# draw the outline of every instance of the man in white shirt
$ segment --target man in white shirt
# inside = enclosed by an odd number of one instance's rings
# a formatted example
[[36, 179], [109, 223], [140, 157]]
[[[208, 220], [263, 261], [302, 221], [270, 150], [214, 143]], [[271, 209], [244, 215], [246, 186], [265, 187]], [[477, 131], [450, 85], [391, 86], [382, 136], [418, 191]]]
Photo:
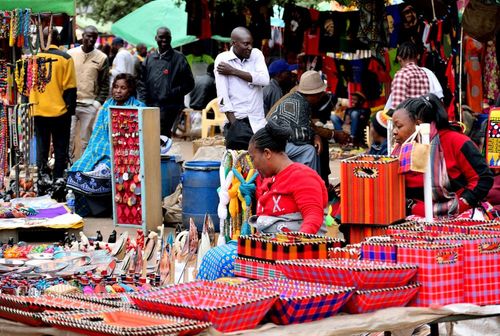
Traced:
[[243, 27], [236, 27], [231, 34], [231, 49], [218, 55], [215, 61], [215, 78], [218, 98], [221, 112], [225, 113], [229, 122], [225, 126], [224, 132], [226, 139], [226, 148], [231, 149], [247, 149], [249, 141], [252, 135], [266, 124], [263, 105], [263, 87], [269, 85], [269, 75], [264, 57], [261, 51], [252, 47], [253, 39], [249, 30]]
[[112, 51], [116, 52], [116, 55], [114, 59], [112, 64], [112, 68], [110, 71], [110, 88], [112, 88], [114, 78], [121, 73], [126, 73], [134, 75], [134, 61], [133, 57], [129, 51], [124, 48], [124, 40], [119, 37], [115, 37], [112, 42]]

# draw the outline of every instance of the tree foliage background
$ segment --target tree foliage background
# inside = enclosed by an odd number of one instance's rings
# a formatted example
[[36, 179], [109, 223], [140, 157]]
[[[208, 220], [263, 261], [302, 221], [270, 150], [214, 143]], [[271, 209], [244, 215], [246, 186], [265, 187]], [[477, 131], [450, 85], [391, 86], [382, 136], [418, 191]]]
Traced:
[[80, 13], [89, 13], [88, 16], [93, 19], [101, 23], [106, 22], [114, 22], [125, 16], [136, 9], [142, 6], [151, 0], [75, 0]]

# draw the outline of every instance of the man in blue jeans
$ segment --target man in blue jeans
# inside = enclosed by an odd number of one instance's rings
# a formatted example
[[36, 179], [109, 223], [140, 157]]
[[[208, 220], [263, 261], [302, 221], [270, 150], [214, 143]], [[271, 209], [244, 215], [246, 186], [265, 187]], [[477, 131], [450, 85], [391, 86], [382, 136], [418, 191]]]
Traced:
[[351, 98], [352, 102], [352, 107], [345, 110], [344, 120], [335, 114], [330, 117], [334, 126], [335, 130], [343, 130], [342, 126], [349, 118], [351, 127], [350, 134], [351, 143], [356, 147], [367, 147], [364, 138], [364, 129], [367, 125], [371, 114], [370, 110], [362, 107], [365, 101], [366, 101], [366, 97], [360, 92], [353, 93]]

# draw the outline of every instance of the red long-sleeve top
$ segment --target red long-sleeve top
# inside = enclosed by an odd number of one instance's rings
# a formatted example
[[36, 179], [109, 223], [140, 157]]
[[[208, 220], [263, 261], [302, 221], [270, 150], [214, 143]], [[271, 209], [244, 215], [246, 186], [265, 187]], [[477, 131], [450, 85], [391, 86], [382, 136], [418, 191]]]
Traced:
[[[474, 206], [479, 202], [485, 198], [493, 183], [493, 175], [487, 165], [486, 161], [470, 138], [461, 133], [447, 129], [438, 130], [442, 149], [445, 158], [447, 171], [451, 185], [449, 191], [456, 192], [458, 197], [463, 197], [469, 205]], [[406, 183], [406, 193], [407, 197], [418, 201], [423, 201], [423, 174], [419, 173], [412, 173], [405, 175]]]
[[324, 183], [316, 171], [300, 163], [293, 163], [275, 176], [263, 179], [259, 176], [256, 181], [257, 185], [256, 193], [257, 203], [257, 215], [278, 216], [297, 212], [301, 213], [303, 220], [300, 230], [300, 232], [315, 234], [318, 232], [323, 222], [324, 210], [328, 203], [328, 195]]

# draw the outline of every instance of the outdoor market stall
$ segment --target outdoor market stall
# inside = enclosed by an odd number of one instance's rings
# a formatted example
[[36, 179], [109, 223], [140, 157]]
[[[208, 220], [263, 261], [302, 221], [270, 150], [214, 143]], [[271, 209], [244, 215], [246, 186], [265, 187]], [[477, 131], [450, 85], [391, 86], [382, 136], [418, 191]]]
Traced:
[[0, 40], [2, 48], [0, 64], [2, 76], [2, 84], [0, 110], [0, 177], [3, 202], [0, 206], [0, 230], [12, 237], [17, 237], [17, 229], [51, 228], [56, 229], [82, 228], [83, 224], [82, 217], [72, 214], [64, 205], [52, 200], [36, 198], [37, 192], [41, 195], [49, 193], [60, 201], [64, 201], [64, 187], [56, 193], [57, 186], [46, 185], [42, 188], [43, 183], [38, 183], [43, 177], [32, 168], [36, 155], [34, 137], [33, 104], [26, 101], [31, 91], [43, 92], [52, 77], [52, 64], [54, 60], [37, 56], [38, 51], [45, 51], [48, 47], [42, 40], [42, 31], [43, 27], [63, 26], [63, 31], [72, 31], [70, 17], [76, 13], [74, 1], [63, 0], [47, 2], [33, 1], [0, 1], [0, 6], [3, 25], [3, 34]]

